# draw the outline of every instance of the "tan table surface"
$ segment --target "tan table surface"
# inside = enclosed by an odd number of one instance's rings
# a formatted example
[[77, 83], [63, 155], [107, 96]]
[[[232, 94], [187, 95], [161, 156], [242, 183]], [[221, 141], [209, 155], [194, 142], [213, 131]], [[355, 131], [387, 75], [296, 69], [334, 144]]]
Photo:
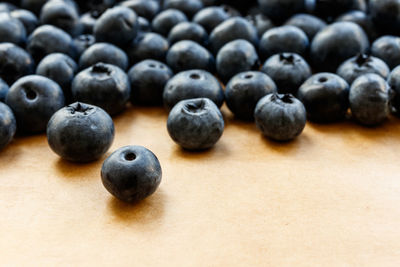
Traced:
[[141, 108], [133, 107], [114, 119], [116, 127], [116, 137], [110, 152], [122, 146], [131, 144], [147, 146], [159, 157], [163, 170], [163, 180], [159, 189], [153, 196], [136, 205], [128, 205], [116, 200], [103, 188], [100, 178], [100, 169], [103, 159], [87, 165], [72, 164], [59, 159], [49, 148], [45, 136], [19, 137], [0, 154], [0, 265], [11, 266], [400, 266], [400, 119], [392, 118], [381, 127], [372, 129], [362, 127], [350, 122], [327, 125], [308, 124], [304, 132], [296, 141], [285, 144], [274, 143], [261, 137], [254, 124], [234, 121], [225, 108], [226, 128], [223, 136], [214, 149], [201, 153], [191, 153], [181, 150], [169, 137], [166, 130], [166, 112], [160, 108]]

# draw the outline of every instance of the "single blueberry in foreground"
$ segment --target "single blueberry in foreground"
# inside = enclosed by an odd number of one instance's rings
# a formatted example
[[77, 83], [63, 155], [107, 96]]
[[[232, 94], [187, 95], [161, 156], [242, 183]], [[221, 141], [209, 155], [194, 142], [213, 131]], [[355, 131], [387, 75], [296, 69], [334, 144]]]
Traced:
[[0, 150], [2, 149], [10, 143], [14, 136], [16, 131], [16, 120], [14, 115], [11, 109], [5, 104], [0, 102]]

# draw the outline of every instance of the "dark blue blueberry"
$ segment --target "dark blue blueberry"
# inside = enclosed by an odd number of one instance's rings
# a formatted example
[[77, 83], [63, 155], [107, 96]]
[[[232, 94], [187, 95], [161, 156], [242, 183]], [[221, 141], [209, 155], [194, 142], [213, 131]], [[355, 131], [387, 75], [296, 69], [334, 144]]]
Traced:
[[115, 65], [124, 70], [128, 69], [129, 61], [128, 57], [125, 52], [116, 46], [108, 43], [95, 43], [84, 51], [81, 56], [79, 61], [79, 65], [80, 69], [85, 69], [99, 62]]
[[203, 4], [201, 0], [164, 0], [163, 7], [165, 9], [176, 9], [182, 11], [188, 18], [192, 18], [197, 12], [203, 8]]
[[69, 103], [72, 97], [71, 92], [71, 87], [72, 81], [78, 69], [77, 65], [73, 59], [66, 55], [61, 53], [54, 53], [44, 57], [37, 67], [36, 74], [46, 77], [58, 83], [63, 91], [66, 102]]
[[230, 42], [223, 46], [219, 51], [217, 55], [216, 62], [216, 67], [219, 78], [224, 82], [226, 82], [235, 75], [241, 72], [253, 70], [257, 70], [260, 64], [258, 56], [256, 51], [253, 45], [249, 42], [245, 40], [239, 39]]
[[156, 33], [150, 32], [144, 33], [139, 35], [131, 44], [126, 50], [131, 64], [134, 64], [143, 60], [148, 59], [152, 59], [160, 61], [165, 62], [167, 52], [169, 48], [169, 44], [167, 40], [162, 36]]
[[360, 76], [364, 74], [370, 73], [374, 73], [379, 75], [386, 79], [390, 73], [390, 69], [385, 62], [378, 58], [364, 54], [360, 54], [357, 56], [349, 59], [340, 65], [336, 73], [343, 78], [347, 83], [351, 85], [354, 80]]
[[314, 0], [315, 3], [313, 7], [313, 11], [316, 15], [324, 18], [328, 18], [335, 17], [350, 10], [357, 10], [366, 11], [367, 8], [365, 0]]
[[185, 149], [192, 150], [201, 150], [210, 148], [221, 138], [224, 128], [224, 122], [222, 114], [216, 105], [209, 98], [197, 98], [193, 99], [183, 100], [176, 104], [170, 112], [167, 121], [167, 129], [170, 136], [173, 140], [175, 142]]
[[38, 133], [44, 131], [51, 116], [58, 110], [63, 107], [65, 102], [63, 92], [59, 85], [55, 82], [45, 77], [37, 75], [28, 75], [15, 82], [11, 87], [6, 97], [6, 103], [13, 111], [16, 117], [18, 131], [29, 133]]
[[118, 67], [110, 64], [96, 63], [96, 64], [82, 71], [76, 75], [72, 83], [72, 91], [73, 99], [76, 101], [82, 102], [98, 106], [107, 111], [110, 115], [114, 115], [122, 111], [125, 107], [129, 99], [131, 90], [128, 77], [124, 71]]
[[21, 0], [21, 7], [28, 10], [32, 12], [36, 15], [39, 15], [42, 7], [48, 0]]
[[203, 26], [205, 30], [209, 33], [216, 27], [221, 23], [229, 18], [231, 16], [224, 9], [223, 7], [211, 6], [210, 6], [199, 11], [193, 18], [193, 22], [197, 23], [202, 26]]
[[278, 27], [271, 29], [264, 33], [260, 41], [259, 47], [260, 57], [263, 61], [274, 55], [279, 53], [288, 52], [296, 53], [304, 57], [308, 50], [309, 45], [309, 41], [307, 36], [301, 29], [294, 26], [284, 26]]
[[392, 69], [393, 69], [399, 65], [400, 65], [400, 37], [396, 36], [382, 36], [373, 43], [372, 46], [371, 51], [372, 55], [381, 59]]
[[299, 100], [302, 101], [307, 111], [308, 118], [316, 122], [325, 123], [337, 121], [343, 119], [347, 112], [349, 106], [348, 102], [349, 84], [339, 76], [331, 73], [319, 73], [314, 75], [304, 82], [304, 84], [300, 87], [297, 95]]
[[79, 15], [77, 10], [75, 6], [67, 1], [59, 0], [49, 0], [42, 8], [40, 14], [40, 22], [43, 24], [48, 24], [53, 25], [63, 30], [72, 35], [76, 35], [80, 33], [81, 27], [80, 29], [81, 24], [79, 22]]
[[258, 0], [259, 5], [262, 12], [268, 17], [278, 22], [283, 22], [291, 16], [297, 13], [303, 12], [305, 9], [305, 1], [293, 0]]
[[162, 170], [158, 159], [151, 151], [144, 147], [140, 146], [125, 146], [112, 153], [104, 162], [102, 166], [101, 173], [102, 182], [105, 188], [115, 197], [125, 202], [135, 203], [144, 199], [152, 194], [157, 190], [162, 178]]
[[168, 36], [168, 39], [171, 45], [179, 41], [186, 40], [190, 40], [198, 43], [204, 46], [206, 46], [208, 42], [208, 35], [204, 28], [200, 25], [196, 23], [192, 22], [181, 22], [172, 28]]
[[159, 13], [152, 21], [152, 27], [153, 31], [167, 37], [170, 31], [173, 27], [181, 22], [188, 21], [187, 17], [186, 16], [182, 11], [175, 9], [168, 9]]
[[165, 85], [170, 79], [173, 75], [172, 70], [166, 65], [158, 61], [152, 60], [145, 60], [135, 65], [129, 70], [128, 75], [130, 81], [131, 89], [131, 102], [136, 104], [143, 105], [161, 105], [163, 101], [163, 92]]
[[109, 9], [101, 15], [96, 22], [93, 30], [96, 41], [101, 42], [107, 42], [115, 44], [119, 46], [124, 46], [132, 42], [136, 36], [138, 31], [139, 26], [137, 21], [137, 17], [136, 13], [129, 8], [121, 6], [117, 6]]
[[273, 56], [268, 59], [264, 64], [261, 71], [265, 73], [274, 80], [278, 88], [278, 93], [290, 93], [295, 95], [298, 89], [304, 81], [312, 75], [311, 69], [308, 64], [300, 55], [293, 53], [282, 53]]
[[163, 92], [163, 97], [164, 105], [167, 109], [171, 109], [175, 104], [184, 99], [199, 98], [205, 97], [211, 99], [219, 107], [221, 107], [224, 101], [224, 93], [222, 89], [221, 85], [217, 79], [210, 73], [203, 70], [190, 70], [188, 71], [180, 72], [170, 79], [166, 85]]
[[253, 15], [248, 15], [246, 18], [256, 29], [259, 37], [261, 38], [264, 33], [269, 30], [275, 27], [272, 21], [264, 15], [262, 14], [257, 14]]
[[286, 21], [285, 24], [286, 25], [296, 26], [297, 27], [304, 31], [310, 41], [312, 40], [317, 33], [327, 25], [326, 22], [319, 18], [315, 16], [308, 14], [296, 14]]
[[369, 39], [371, 42], [377, 38], [378, 34], [376, 27], [372, 21], [371, 17], [366, 13], [362, 11], [358, 10], [353, 10], [343, 14], [336, 19], [337, 22], [344, 21], [353, 22], [357, 24], [364, 29], [365, 33], [368, 35]]
[[139, 27], [138, 31], [141, 32], [150, 32], [151, 28], [150, 22], [145, 18], [143, 17], [138, 17], [138, 21]]
[[394, 98], [392, 99], [392, 103], [391, 103], [397, 116], [400, 116], [400, 66], [398, 66], [391, 72], [388, 78], [388, 83], [394, 94]]
[[74, 39], [73, 40], [73, 45], [75, 48], [76, 54], [78, 58], [79, 58], [84, 51], [96, 42], [94, 36], [90, 34], [83, 34], [85, 35], [80, 35]]
[[372, 126], [379, 124], [386, 120], [390, 112], [389, 104], [390, 98], [390, 89], [388, 83], [380, 76], [376, 74], [366, 74], [361, 76], [354, 81], [350, 89], [349, 98], [350, 107], [353, 118], [363, 125]]
[[13, 43], [18, 45], [22, 45], [25, 43], [26, 39], [26, 32], [25, 28], [23, 24], [20, 20], [17, 19], [12, 17], [9, 13], [3, 12], [1, 13], [0, 14], [0, 42], [8, 42]]
[[10, 14], [12, 17], [21, 21], [25, 28], [26, 32], [27, 36], [28, 35], [35, 30], [34, 29], [39, 25], [38, 19], [32, 12], [27, 10], [22, 9], [19, 9], [12, 11]]
[[219, 50], [221, 48], [226, 44], [234, 40], [241, 39], [247, 40], [251, 43], [256, 47], [258, 47], [258, 36], [256, 28], [249, 22], [245, 19], [240, 17], [234, 17], [224, 21], [215, 28], [210, 35], [209, 40], [211, 50], [216, 54]]
[[373, 21], [382, 33], [391, 34], [398, 34], [400, 29], [400, 1], [396, 0], [369, 0], [369, 11]]
[[9, 86], [8, 85], [4, 80], [0, 78], [0, 102], [4, 102], [5, 100], [5, 98], [9, 90]]
[[0, 2], [0, 12], [11, 12], [17, 9], [17, 6], [14, 5], [10, 3], [6, 2]]
[[366, 53], [369, 48], [369, 41], [363, 29], [358, 25], [352, 22], [337, 22], [327, 26], [316, 35], [312, 41], [310, 54], [314, 69], [333, 72], [339, 67], [339, 65], [347, 59], [352, 57], [360, 53]]
[[277, 87], [271, 78], [265, 74], [261, 72], [255, 71], [250, 71], [237, 74], [232, 78], [226, 86], [225, 91], [225, 99], [228, 107], [237, 118], [245, 120], [254, 120], [254, 110], [259, 100], [266, 95], [277, 91]]
[[20, 78], [26, 75], [34, 73], [35, 65], [31, 57], [26, 51], [12, 43], [0, 43], [0, 77], [9, 84], [11, 84]]
[[183, 40], [185, 41], [180, 41], [170, 47], [166, 57], [167, 63], [175, 73], [186, 70], [195, 69], [202, 69], [211, 72], [215, 71], [215, 60], [212, 54], [206, 49], [197, 43], [189, 40]]
[[76, 102], [57, 111], [51, 118], [47, 126], [47, 138], [50, 148], [63, 159], [76, 162], [88, 162], [93, 161], [99, 158], [109, 150], [114, 138], [114, 125], [110, 116], [101, 108], [92, 105]]
[[137, 15], [141, 17], [145, 18], [150, 21], [153, 19], [158, 12], [160, 8], [160, 5], [158, 1], [140, 0], [128, 0], [120, 3], [121, 6], [124, 6], [129, 8], [136, 12]]
[[38, 62], [44, 57], [49, 54], [58, 52], [66, 54], [72, 57], [76, 56], [76, 52], [73, 41], [70, 35], [64, 31], [54, 26], [50, 25], [44, 25], [35, 29], [33, 33], [29, 36], [27, 44], [27, 50], [31, 55], [36, 62]]
[[82, 34], [93, 34], [93, 32], [94, 26], [97, 20], [100, 17], [101, 13], [95, 10], [94, 11], [88, 12], [80, 16], [79, 22], [81, 25], [81, 30]]
[[16, 120], [14, 115], [11, 109], [5, 104], [0, 102], [0, 150], [1, 150], [11, 142], [15, 134], [16, 130]]

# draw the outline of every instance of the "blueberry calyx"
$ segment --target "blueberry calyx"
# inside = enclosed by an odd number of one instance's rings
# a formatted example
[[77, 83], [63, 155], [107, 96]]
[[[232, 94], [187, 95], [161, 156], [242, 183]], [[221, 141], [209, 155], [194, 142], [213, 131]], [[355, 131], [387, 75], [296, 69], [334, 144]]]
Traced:
[[93, 108], [89, 106], [79, 102], [77, 102], [68, 106], [70, 110], [71, 114], [75, 114], [76, 112], [81, 113], [84, 115], [88, 115], [90, 113], [94, 110]]
[[361, 66], [365, 65], [371, 61], [371, 59], [369, 55], [360, 53], [357, 56], [357, 57], [355, 61], [357, 65], [361, 67]]
[[104, 73], [108, 75], [112, 74], [111, 73], [111, 70], [103, 63], [98, 63], [94, 65], [93, 64], [92, 71], [92, 72], [97, 73]]
[[295, 57], [291, 54], [285, 53], [281, 53], [279, 56], [280, 61], [283, 61], [284, 64], [294, 64], [295, 60]]
[[37, 97], [37, 93], [33, 90], [29, 88], [24, 88], [24, 90], [23, 90], [27, 99], [30, 101], [34, 101]]
[[124, 154], [124, 160], [129, 161], [134, 161], [136, 158], [136, 154], [132, 152], [128, 152]]
[[293, 99], [294, 98], [292, 94], [278, 94], [274, 93], [271, 97], [271, 100], [278, 103], [282, 102], [286, 104], [292, 104], [294, 102]]
[[201, 76], [200, 75], [196, 73], [192, 73], [189, 77], [192, 79], [197, 80], [201, 78]]
[[185, 111], [192, 114], [200, 113], [200, 112], [204, 111], [205, 105], [205, 101], [203, 100], [195, 100], [191, 102], [186, 104], [184, 107], [184, 111]]

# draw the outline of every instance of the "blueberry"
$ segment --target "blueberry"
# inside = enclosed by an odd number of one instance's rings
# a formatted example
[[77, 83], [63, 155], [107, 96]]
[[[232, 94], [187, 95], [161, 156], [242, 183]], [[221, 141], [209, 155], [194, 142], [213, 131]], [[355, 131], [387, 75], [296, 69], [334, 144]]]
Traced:
[[389, 108], [390, 92], [388, 83], [380, 76], [376, 74], [366, 74], [361, 76], [354, 81], [350, 89], [349, 96], [350, 110], [351, 108], [352, 116], [360, 123], [369, 126], [373, 126], [382, 123], [388, 116], [390, 112]]
[[331, 73], [318, 73], [307, 79], [299, 89], [297, 94], [298, 98], [304, 105], [307, 111], [308, 118], [313, 121], [323, 123], [328, 123], [340, 120], [344, 118], [347, 112], [349, 106], [348, 102], [349, 84], [339, 76]]
[[152, 59], [160, 61], [165, 62], [167, 52], [169, 48], [169, 44], [167, 40], [162, 36], [156, 33], [150, 32], [148, 33], [144, 33], [138, 36], [131, 44], [126, 50], [131, 63], [135, 64], [136, 63], [146, 59]]
[[219, 107], [221, 107], [224, 101], [224, 93], [222, 89], [221, 85], [217, 79], [210, 73], [203, 70], [190, 70], [181, 72], [172, 77], [165, 86], [163, 93], [163, 99], [164, 105], [167, 109], [171, 109], [174, 105], [180, 101], [185, 99], [198, 98], [202, 98], [202, 97], [211, 99]]
[[102, 166], [101, 173], [102, 182], [105, 188], [115, 197], [125, 202], [134, 203], [144, 199], [152, 194], [157, 190], [162, 178], [162, 170], [158, 159], [151, 151], [144, 147], [140, 146], [125, 146], [112, 153], [104, 162]]
[[201, 0], [164, 0], [163, 7], [165, 9], [172, 9], [170, 8], [181, 10], [188, 18], [192, 18], [197, 12], [203, 8], [203, 4]]
[[247, 72], [239, 73], [232, 78], [226, 86], [225, 92], [225, 96], [226, 102], [228, 107], [237, 118], [245, 120], [254, 120], [254, 110], [259, 100], [266, 95], [277, 91], [277, 87], [271, 78], [265, 74], [261, 72], [255, 71], [249, 71]]
[[217, 106], [212, 101], [207, 98], [197, 98], [191, 99], [183, 100], [176, 104], [170, 112], [168, 117], [167, 126], [168, 133], [175, 142], [185, 149], [192, 150], [201, 150], [210, 148], [221, 138], [224, 128], [224, 121], [221, 113]]
[[259, 5], [262, 12], [268, 17], [278, 22], [282, 22], [294, 14], [299, 13], [305, 10], [305, 1], [293, 0], [258, 0]]
[[6, 103], [13, 111], [16, 117], [18, 130], [27, 133], [38, 133], [44, 131], [51, 116], [58, 110], [63, 107], [65, 102], [63, 92], [59, 85], [55, 82], [45, 77], [37, 75], [28, 75], [15, 82], [11, 87], [6, 97]]
[[229, 18], [230, 16], [224, 9], [223, 7], [214, 6], [210, 6], [210, 7], [205, 8], [196, 13], [196, 14], [193, 18], [193, 22], [197, 23], [202, 26], [203, 26], [205, 30], [209, 33], [216, 27], [221, 23]]
[[241, 72], [252, 70], [257, 70], [260, 64], [257, 53], [253, 45], [249, 42], [245, 40], [239, 39], [230, 42], [223, 46], [219, 51], [217, 55], [216, 62], [216, 68], [220, 79], [224, 82], [226, 82], [235, 75]]
[[93, 32], [94, 26], [97, 20], [100, 17], [101, 13], [95, 10], [94, 11], [88, 12], [81, 15], [79, 19], [79, 23], [81, 24], [81, 30], [82, 34], [93, 34]]
[[35, 65], [31, 57], [26, 51], [12, 43], [0, 43], [0, 78], [4, 79], [8, 84], [12, 84], [14, 82], [18, 79], [26, 75], [33, 74], [35, 67]]
[[6, 2], [0, 2], [0, 12], [4, 12], [8, 13], [13, 11], [17, 9], [17, 6], [14, 5], [10, 3]]
[[103, 110], [99, 107], [78, 102], [58, 110], [51, 118], [47, 126], [47, 138], [50, 148], [63, 159], [76, 162], [88, 162], [93, 161], [99, 158], [109, 150], [114, 138], [114, 125], [110, 116]]
[[347, 11], [352, 10], [357, 10], [366, 11], [367, 8], [365, 0], [314, 0], [315, 4], [313, 10], [315, 14], [321, 17], [329, 18], [331, 17], [335, 17]]
[[348, 12], [343, 14], [336, 19], [337, 22], [344, 21], [353, 22], [357, 24], [361, 27], [362, 27], [371, 42], [376, 39], [378, 35], [378, 31], [370, 16], [366, 13], [362, 11], [358, 10], [352, 10]]
[[160, 8], [160, 5], [158, 1], [140, 0], [128, 0], [120, 3], [121, 6], [124, 6], [129, 8], [136, 12], [137, 15], [151, 21], [155, 16], [158, 12]]
[[18, 45], [22, 45], [25, 43], [26, 39], [26, 32], [25, 28], [23, 24], [20, 20], [17, 19], [12, 17], [9, 13], [2, 12], [1, 14], [0, 12], [0, 42], [8, 42], [13, 43]]
[[143, 17], [138, 17], [137, 22], [138, 20], [138, 31], [142, 33], [145, 32], [150, 32], [151, 28], [150, 22], [147, 19]]
[[202, 69], [211, 72], [215, 71], [215, 60], [213, 55], [206, 49], [200, 45], [193, 41], [187, 40], [183, 40], [185, 41], [180, 41], [170, 47], [166, 57], [167, 63], [171, 68], [174, 72], [178, 72], [186, 70], [195, 69]]
[[173, 27], [181, 22], [188, 21], [187, 17], [186, 16], [182, 11], [175, 9], [168, 9], [159, 13], [152, 21], [152, 28], [155, 33], [158, 33], [164, 36], [168, 36], [168, 35], [170, 31]]
[[0, 102], [0, 150], [1, 150], [11, 142], [15, 134], [16, 130], [16, 120], [14, 115], [11, 109], [5, 104]]
[[35, 61], [38, 62], [44, 57], [49, 54], [58, 52], [66, 54], [72, 57], [76, 56], [76, 51], [71, 37], [68, 33], [54, 26], [50, 25], [44, 25], [35, 29], [33, 33], [29, 36], [27, 44], [27, 50], [32, 56]]
[[9, 86], [8, 85], [4, 80], [0, 78], [0, 102], [4, 102], [5, 100], [5, 98], [9, 90]]
[[136, 36], [138, 31], [138, 27], [137, 16], [135, 12], [130, 9], [126, 7], [120, 6], [115, 7], [111, 8], [104, 12], [96, 22], [93, 30], [96, 41], [101, 42], [107, 42], [112, 43], [119, 46], [124, 46], [128, 44], [133, 41]]
[[264, 15], [262, 14], [257, 14], [253, 15], [248, 15], [246, 18], [256, 29], [259, 37], [261, 38], [264, 33], [269, 30], [275, 27], [272, 21]]
[[296, 14], [286, 21], [285, 24], [286, 25], [296, 26], [297, 27], [304, 31], [310, 41], [312, 40], [317, 33], [327, 25], [326, 22], [319, 18], [315, 16], [308, 14]]
[[131, 101], [136, 104], [145, 105], [158, 105], [162, 104], [163, 100], [163, 92], [165, 85], [170, 79], [173, 75], [172, 70], [166, 65], [158, 61], [152, 60], [145, 60], [135, 65], [130, 69], [128, 74], [130, 82], [131, 88]]
[[390, 71], [389, 67], [387, 66], [385, 62], [378, 58], [364, 54], [360, 54], [357, 56], [349, 59], [340, 65], [337, 71], [337, 74], [346, 80], [350, 85], [358, 77], [364, 74], [370, 73], [374, 73], [379, 75], [386, 79], [389, 75]]
[[49, 0], [42, 8], [40, 14], [40, 22], [43, 24], [48, 24], [53, 25], [67, 32], [72, 35], [79, 34], [80, 31], [79, 16], [78, 12], [75, 6], [67, 1], [59, 0]]
[[128, 57], [125, 52], [116, 46], [108, 43], [95, 43], [85, 50], [82, 54], [79, 61], [79, 65], [80, 69], [84, 69], [89, 67], [95, 64], [100, 62], [114, 65], [124, 70], [128, 69], [129, 61]]
[[398, 116], [400, 116], [400, 66], [398, 66], [391, 72], [388, 78], [388, 82], [390, 87], [393, 91], [395, 94], [394, 93], [394, 98], [391, 103], [395, 110], [395, 114]]
[[18, 9], [16, 10], [15, 10], [10, 13], [11, 17], [12, 17], [21, 21], [25, 28], [26, 32], [27, 36], [28, 35], [38, 26], [39, 22], [37, 17], [30, 11], [22, 9]]
[[308, 64], [300, 55], [293, 53], [282, 53], [273, 56], [268, 59], [264, 64], [261, 71], [263, 72], [273, 79], [277, 86], [279, 93], [290, 93], [295, 95], [298, 89], [305, 80], [311, 76], [311, 70]]
[[208, 35], [204, 28], [200, 25], [196, 23], [192, 22], [181, 22], [172, 28], [168, 36], [168, 39], [171, 45], [179, 41], [186, 40], [190, 40], [198, 43], [204, 46], [207, 45], [208, 41]]
[[395, 34], [397, 35], [400, 29], [400, 17], [399, 13], [400, 7], [400, 2], [397, 0], [369, 0], [369, 8], [370, 14], [374, 23], [382, 32], [389, 34]]
[[211, 50], [216, 54], [219, 50], [221, 48], [226, 44], [234, 40], [241, 39], [247, 40], [251, 43], [256, 47], [258, 47], [258, 36], [256, 28], [249, 22], [245, 19], [240, 17], [234, 17], [224, 21], [215, 28], [210, 35], [209, 39], [210, 45]]
[[88, 48], [95, 43], [95, 39], [93, 35], [89, 34], [83, 34], [85, 35], [80, 35], [73, 39], [73, 45], [75, 48], [76, 53], [77, 57], [80, 57], [83, 52]]
[[118, 67], [110, 64], [96, 63], [96, 64], [82, 71], [76, 75], [72, 83], [72, 94], [74, 100], [98, 106], [102, 108], [111, 115], [114, 115], [122, 111], [125, 107], [129, 99], [131, 90], [128, 77], [124, 71]]
[[311, 44], [311, 49], [310, 54], [313, 65], [316, 69], [326, 71], [336, 71], [339, 65], [347, 59], [352, 57], [360, 53], [366, 53], [369, 48], [369, 42], [365, 33], [361, 27], [352, 22], [337, 22], [327, 26], [318, 33], [314, 38]]
[[371, 51], [372, 55], [381, 59], [386, 62], [387, 65], [393, 70], [396, 66], [400, 65], [400, 37], [396, 36], [382, 36], [373, 43], [372, 46]]

